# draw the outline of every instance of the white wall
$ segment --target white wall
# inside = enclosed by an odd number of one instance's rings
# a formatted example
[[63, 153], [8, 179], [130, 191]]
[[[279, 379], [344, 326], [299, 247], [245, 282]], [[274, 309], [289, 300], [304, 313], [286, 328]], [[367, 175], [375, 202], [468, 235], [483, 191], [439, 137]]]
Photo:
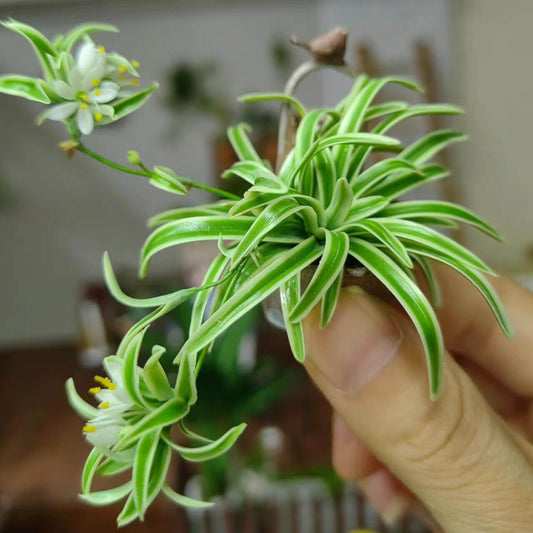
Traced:
[[454, 74], [455, 100], [468, 110], [464, 122], [464, 128], [470, 136], [470, 142], [457, 150], [457, 165], [464, 202], [479, 213], [485, 215], [506, 236], [506, 244], [502, 245], [472, 232], [468, 232], [468, 244], [499, 270], [519, 270], [528, 268], [525, 248], [533, 245], [533, 212], [531, 207], [533, 195], [533, 155], [531, 126], [533, 119], [533, 73], [531, 57], [532, 48], [533, 4], [530, 0], [455, 0], [453, 4], [454, 52]]

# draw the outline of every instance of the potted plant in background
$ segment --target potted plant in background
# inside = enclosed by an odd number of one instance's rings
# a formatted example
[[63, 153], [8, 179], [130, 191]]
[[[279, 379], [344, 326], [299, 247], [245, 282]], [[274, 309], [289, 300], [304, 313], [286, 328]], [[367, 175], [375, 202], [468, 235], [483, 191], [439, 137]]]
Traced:
[[[147, 167], [137, 152], [128, 153], [129, 167], [115, 162], [86, 148], [83, 136], [130, 113], [144, 103], [155, 86], [131, 94], [137, 74], [135, 63], [95, 45], [88, 35], [96, 30], [114, 30], [106, 25], [83, 25], [52, 42], [34, 28], [11, 20], [3, 25], [30, 40], [43, 67], [43, 79], [12, 75], [0, 77], [0, 91], [38, 101], [50, 106], [40, 118], [65, 121], [71, 138], [62, 146], [71, 153], [81, 152], [113, 168], [148, 180], [150, 184], [175, 194], [184, 194], [192, 187], [207, 189], [223, 198], [208, 205], [171, 209], [149, 219], [152, 230], [141, 251], [140, 276], [146, 276], [153, 255], [191, 241], [216, 241], [219, 250], [201, 286], [143, 299], [130, 297], [121, 291], [106, 253], [103, 263], [107, 286], [118, 301], [130, 307], [153, 309], [128, 330], [115, 354], [104, 359], [105, 374], [91, 391], [97, 401], [96, 407], [79, 397], [71, 380], [66, 387], [71, 406], [87, 421], [83, 431], [93, 447], [82, 473], [82, 499], [97, 506], [127, 500], [117, 522], [122, 525], [142, 516], [160, 491], [180, 505], [203, 507], [211, 504], [179, 495], [165, 481], [172, 451], [189, 461], [204, 461], [219, 456], [230, 448], [246, 426], [239, 423], [214, 441], [189, 429], [189, 421], [198, 397], [196, 382], [217, 338], [244, 315], [278, 291], [281, 295], [280, 314], [296, 359], [303, 362], [305, 355], [302, 321], [317, 304], [321, 309], [321, 327], [326, 327], [333, 316], [342, 284], [357, 282], [363, 273], [370, 273], [403, 308], [417, 328], [426, 353], [430, 396], [437, 399], [442, 380], [443, 341], [433, 306], [439, 303], [438, 286], [429, 261], [441, 262], [457, 270], [481, 291], [506, 334], [512, 330], [499, 300], [485, 276], [494, 272], [470, 251], [433, 229], [466, 222], [495, 238], [501, 238], [489, 224], [459, 205], [436, 201], [400, 201], [403, 194], [430, 181], [447, 177], [448, 170], [430, 161], [443, 148], [466, 137], [450, 129], [433, 132], [405, 147], [392, 134], [394, 125], [415, 116], [430, 114], [459, 115], [459, 107], [441, 104], [408, 105], [402, 102], [373, 103], [374, 96], [390, 82], [412, 90], [422, 90], [411, 80], [393, 77], [370, 79], [363, 74], [357, 77], [350, 93], [333, 109], [308, 109], [292, 95], [301, 80], [320, 68], [332, 67], [352, 75], [352, 70], [343, 61], [346, 33], [338, 29], [306, 45], [313, 57], [294, 71], [283, 93], [247, 95], [243, 99], [248, 102], [272, 100], [282, 101], [277, 169], [261, 158], [250, 141], [246, 124], [228, 127], [228, 137], [239, 159], [223, 175], [239, 175], [249, 186], [241, 196], [182, 177], [168, 167]], [[160, 346], [145, 347], [142, 340], [151, 324], [194, 296], [187, 341], [173, 357], [174, 373], [167, 373], [160, 362], [165, 350]], [[110, 475], [131, 469], [131, 481], [114, 489], [94, 492], [90, 489], [95, 474]], [[420, 289], [412, 272], [418, 264], [430, 290], [430, 301]], [[170, 433], [177, 427], [196, 447], [178, 445]], [[369, 165], [369, 155], [378, 151], [387, 157]], [[142, 365], [140, 357], [147, 347], [149, 355]], [[71, 51], [81, 41], [75, 57]]]

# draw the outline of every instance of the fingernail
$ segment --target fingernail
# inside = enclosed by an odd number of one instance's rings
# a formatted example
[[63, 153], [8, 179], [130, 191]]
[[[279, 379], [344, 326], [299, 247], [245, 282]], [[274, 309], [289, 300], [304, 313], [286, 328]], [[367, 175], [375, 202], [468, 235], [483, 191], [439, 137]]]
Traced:
[[387, 507], [381, 514], [382, 519], [387, 526], [393, 526], [397, 524], [406, 514], [408, 510], [411, 505], [410, 499], [402, 495], [397, 495], [390, 501]]
[[398, 350], [402, 337], [401, 331], [378, 301], [358, 287], [347, 287], [341, 292], [336, 313], [328, 326], [320, 331], [318, 324], [318, 317], [314, 315], [304, 323], [308, 353], [308, 362], [336, 388], [345, 392], [355, 391], [373, 379], [392, 358]]

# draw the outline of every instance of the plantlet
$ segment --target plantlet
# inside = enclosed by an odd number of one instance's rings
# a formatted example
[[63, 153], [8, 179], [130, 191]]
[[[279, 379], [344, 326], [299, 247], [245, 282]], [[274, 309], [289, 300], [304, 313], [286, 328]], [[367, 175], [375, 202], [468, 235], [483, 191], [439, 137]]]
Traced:
[[[121, 292], [106, 253], [102, 264], [110, 292], [124, 305], [152, 310], [127, 332], [115, 353], [105, 359], [106, 376], [96, 378], [98, 386], [92, 389], [98, 409], [81, 399], [70, 380], [66, 389], [73, 408], [88, 421], [83, 431], [93, 446], [82, 475], [82, 499], [99, 506], [128, 498], [119, 519], [119, 526], [141, 517], [160, 491], [181, 505], [209, 506], [177, 494], [164, 482], [172, 450], [191, 462], [205, 460], [225, 452], [245, 429], [242, 424], [230, 429], [215, 442], [190, 431], [184, 421], [197, 400], [196, 379], [216, 338], [241, 317], [278, 290], [281, 296], [283, 318], [294, 356], [301, 362], [306, 358], [302, 322], [315, 306], [320, 305], [322, 327], [326, 327], [334, 314], [347, 262], [354, 261], [382, 282], [402, 306], [415, 325], [426, 351], [430, 396], [437, 399], [442, 380], [443, 339], [432, 305], [439, 305], [439, 291], [430, 260], [449, 265], [467, 278], [483, 294], [505, 334], [511, 336], [511, 328], [498, 298], [485, 276], [494, 272], [473, 253], [431, 227], [449, 227], [458, 222], [468, 224], [499, 240], [499, 234], [487, 223], [461, 206], [441, 201], [400, 201], [401, 195], [426, 183], [447, 177], [449, 171], [430, 160], [449, 144], [466, 139], [462, 133], [449, 130], [434, 131], [405, 147], [392, 134], [394, 126], [411, 117], [434, 114], [455, 115], [462, 112], [457, 106], [439, 104], [408, 105], [402, 102], [372, 103], [385, 84], [397, 84], [408, 90], [421, 91], [416, 82], [396, 77], [372, 79], [360, 74], [348, 95], [333, 109], [306, 109], [292, 94], [299, 81], [314, 70], [329, 65], [350, 72], [341, 59], [345, 44], [339, 31], [307, 45], [315, 57], [302, 65], [288, 81], [286, 93], [246, 95], [244, 101], [280, 100], [283, 104], [280, 138], [280, 162], [276, 172], [258, 156], [249, 139], [245, 123], [228, 128], [228, 137], [240, 159], [223, 176], [237, 175], [250, 184], [242, 198], [182, 177], [167, 167], [156, 166], [149, 171], [136, 151], [127, 156], [134, 168], [115, 163], [83, 146], [80, 135], [90, 133], [88, 110], [95, 125], [112, 122], [142, 105], [156, 85], [120, 99], [122, 87], [115, 79], [115, 66], [136, 76], [133, 64], [92, 44], [87, 34], [96, 30], [114, 30], [106, 25], [84, 25], [52, 42], [31, 27], [13, 21], [3, 24], [31, 41], [43, 66], [44, 79], [9, 76], [0, 77], [0, 91], [55, 105], [42, 116], [64, 120], [72, 139], [64, 146], [72, 152], [79, 151], [115, 169], [143, 177], [168, 192], [184, 195], [190, 187], [205, 188], [225, 198], [212, 204], [168, 210], [149, 219], [152, 230], [141, 251], [140, 276], [147, 275], [152, 257], [161, 251], [192, 241], [216, 241], [220, 250], [200, 286], [146, 299], [135, 299]], [[174, 359], [178, 378], [171, 384], [159, 361], [165, 348], [154, 346], [144, 366], [139, 365], [143, 336], [150, 324], [194, 296], [188, 337]], [[131, 468], [132, 481], [113, 490], [90, 492], [94, 474], [108, 475]], [[102, 91], [110, 89], [101, 103], [85, 82], [97, 67]], [[193, 449], [175, 444], [169, 434], [174, 425], [199, 446]], [[412, 274], [418, 264], [430, 289], [432, 304], [425, 296]], [[316, 268], [308, 286], [302, 287], [302, 272], [313, 264]], [[75, 60], [70, 51], [77, 40], [84, 39]], [[291, 123], [297, 124], [293, 143], [288, 143]], [[89, 69], [77, 86], [79, 74], [87, 65]], [[382, 153], [380, 161], [371, 163], [372, 154]]]

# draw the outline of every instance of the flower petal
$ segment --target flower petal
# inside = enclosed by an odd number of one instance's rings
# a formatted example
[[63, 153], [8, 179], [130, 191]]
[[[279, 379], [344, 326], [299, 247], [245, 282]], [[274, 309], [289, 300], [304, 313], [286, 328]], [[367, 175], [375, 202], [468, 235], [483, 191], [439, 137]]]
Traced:
[[69, 77], [70, 85], [75, 93], [76, 93], [82, 90], [82, 79], [83, 77], [78, 67], [75, 67], [70, 70]]
[[93, 42], [89, 41], [80, 46], [78, 50], [76, 61], [79, 69], [82, 73], [86, 73], [90, 68], [92, 68], [98, 56], [98, 53], [95, 46]]
[[42, 115], [42, 120], [46, 119], [53, 120], [63, 120], [69, 117], [74, 113], [75, 113], [78, 106], [78, 104], [74, 102], [68, 102], [66, 103], [60, 104], [53, 106], [47, 111]]
[[76, 119], [78, 127], [81, 133], [87, 135], [91, 133], [94, 126], [94, 122], [93, 117], [91, 111], [88, 106], [84, 107], [84, 108], [80, 106], [78, 109]]
[[96, 103], [107, 103], [113, 100], [117, 95], [119, 91], [119, 86], [111, 81], [106, 81], [102, 83], [101, 82], [100, 86], [89, 94], [90, 101]]
[[76, 94], [74, 90], [70, 85], [65, 82], [61, 80], [55, 81], [53, 86], [54, 90], [57, 94], [57, 95], [66, 100], [75, 100]]

